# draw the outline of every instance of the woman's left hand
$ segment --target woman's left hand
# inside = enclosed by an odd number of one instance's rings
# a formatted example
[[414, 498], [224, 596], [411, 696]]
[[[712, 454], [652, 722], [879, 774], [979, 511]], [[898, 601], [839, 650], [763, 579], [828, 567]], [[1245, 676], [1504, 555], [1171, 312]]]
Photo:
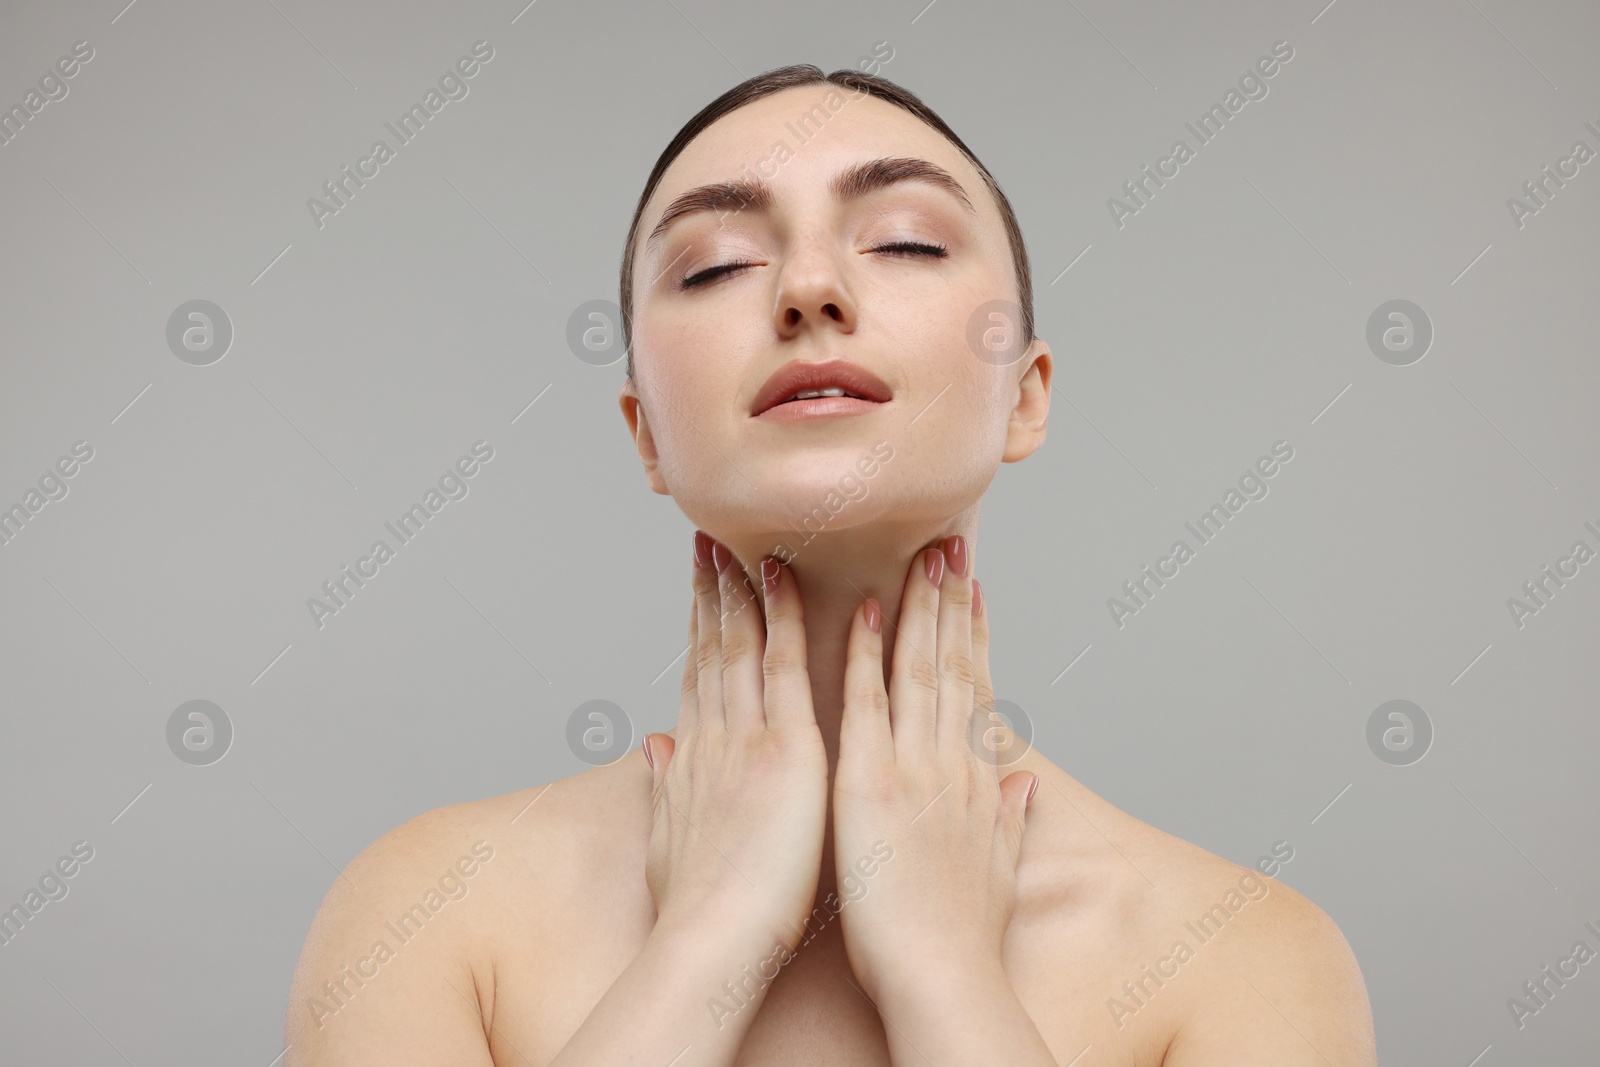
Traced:
[[1016, 869], [1024, 828], [1024, 812], [1038, 779], [1030, 772], [1015, 772], [1000, 780], [997, 761], [985, 757], [979, 743], [994, 708], [988, 660], [988, 617], [970, 571], [965, 539], [954, 536], [916, 555], [903, 592], [887, 693], [883, 680], [884, 635], [870, 625], [875, 601], [858, 607], [849, 635], [839, 753], [833, 792], [833, 830], [842, 932], [851, 967], [873, 997], [976, 967], [1000, 973], [1002, 941], [1016, 901]]

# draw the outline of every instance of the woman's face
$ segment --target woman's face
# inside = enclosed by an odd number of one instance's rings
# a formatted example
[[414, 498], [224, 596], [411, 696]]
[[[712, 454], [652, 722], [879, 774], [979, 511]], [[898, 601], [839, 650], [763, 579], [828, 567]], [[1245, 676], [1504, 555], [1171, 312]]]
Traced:
[[[977, 170], [937, 132], [894, 104], [826, 83], [784, 90], [736, 110], [701, 132], [667, 169], [642, 216], [634, 266], [633, 350], [636, 380], [623, 385], [620, 402], [655, 492], [670, 494], [691, 521], [720, 539], [783, 529], [822, 506], [832, 530], [882, 520], [942, 522], [977, 503], [1001, 463], [1022, 459], [1043, 443], [1051, 360], [1043, 341], [1001, 357], [968, 342], [973, 328], [1006, 328], [985, 306], [998, 300], [1015, 309], [1016, 283], [1003, 221]], [[775, 371], [794, 361], [841, 360], [866, 369], [888, 387], [891, 397], [858, 413], [792, 420], [752, 415], [753, 404]], [[948, 172], [962, 193], [928, 180], [900, 180], [841, 198], [829, 184], [848, 169], [884, 158], [924, 161]], [[674, 201], [697, 186], [759, 177], [770, 187], [770, 206], [743, 202], [679, 214], [651, 240]], [[944, 247], [945, 254], [889, 247], [903, 242]]]

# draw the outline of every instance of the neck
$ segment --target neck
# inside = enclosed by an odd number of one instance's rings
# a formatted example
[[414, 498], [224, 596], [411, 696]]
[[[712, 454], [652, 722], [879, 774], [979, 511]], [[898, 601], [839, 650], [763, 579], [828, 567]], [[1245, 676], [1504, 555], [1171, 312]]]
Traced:
[[978, 504], [963, 513], [934, 520], [876, 523], [835, 531], [823, 531], [804, 541], [794, 530], [760, 531], [722, 539], [735, 556], [733, 566], [743, 567], [756, 590], [761, 590], [760, 561], [770, 553], [786, 563], [801, 597], [806, 639], [806, 652], [814, 712], [828, 754], [830, 778], [837, 763], [847, 645], [853, 614], [866, 598], [875, 598], [881, 607], [886, 689], [891, 676], [902, 594], [916, 554], [947, 536], [961, 534], [968, 543], [969, 574], [977, 574], [976, 532]]
[[[788, 565], [801, 598], [806, 640], [806, 656], [815, 716], [827, 754], [830, 784], [837, 770], [848, 635], [855, 610], [870, 596], [882, 606], [885, 691], [892, 675], [902, 596], [914, 558], [924, 549], [955, 533], [967, 540], [969, 575], [981, 571], [976, 546], [978, 507], [934, 521], [876, 522], [860, 527], [820, 533], [804, 543], [793, 530], [759, 531], [720, 538], [735, 556], [729, 567], [742, 567], [756, 590], [761, 590], [760, 561], [772, 553]], [[830, 813], [825, 836], [817, 900], [825, 900], [835, 883], [830, 792]], [[1019, 757], [1000, 768], [1000, 777], [1022, 769], [1043, 775], [1053, 766], [1028, 745]], [[1011, 752], [1019, 742], [1007, 725], [995, 719], [991, 728], [999, 752]], [[788, 545], [788, 551], [774, 551], [777, 545]]]

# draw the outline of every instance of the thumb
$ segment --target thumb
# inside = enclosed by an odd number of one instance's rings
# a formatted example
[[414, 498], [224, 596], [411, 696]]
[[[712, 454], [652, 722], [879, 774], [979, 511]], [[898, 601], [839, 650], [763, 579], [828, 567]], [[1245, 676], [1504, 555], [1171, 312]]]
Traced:
[[668, 734], [647, 733], [643, 739], [642, 746], [645, 757], [650, 766], [652, 775], [652, 793], [659, 789], [675, 749], [675, 740]]
[[1026, 824], [1026, 813], [1030, 802], [1039, 785], [1039, 776], [1031, 772], [1019, 771], [1008, 776], [1000, 782], [1004, 836], [1014, 864], [1019, 857]]

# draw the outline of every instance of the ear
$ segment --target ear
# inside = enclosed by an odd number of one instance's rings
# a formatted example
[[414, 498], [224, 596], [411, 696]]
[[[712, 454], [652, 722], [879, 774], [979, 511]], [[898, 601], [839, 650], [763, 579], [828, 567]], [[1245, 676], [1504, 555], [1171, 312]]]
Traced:
[[650, 428], [633, 379], [624, 381], [619, 393], [619, 404], [653, 491], [662, 495], [671, 495], [659, 471], [659, 458]]
[[1047, 342], [1036, 338], [1032, 343], [1026, 358], [1031, 360], [1018, 385], [1018, 400], [1011, 414], [1007, 429], [1006, 447], [1002, 457], [1002, 462], [1015, 462], [1030, 455], [1042, 445], [1046, 436], [1046, 423], [1050, 405], [1050, 387], [1053, 363]]

